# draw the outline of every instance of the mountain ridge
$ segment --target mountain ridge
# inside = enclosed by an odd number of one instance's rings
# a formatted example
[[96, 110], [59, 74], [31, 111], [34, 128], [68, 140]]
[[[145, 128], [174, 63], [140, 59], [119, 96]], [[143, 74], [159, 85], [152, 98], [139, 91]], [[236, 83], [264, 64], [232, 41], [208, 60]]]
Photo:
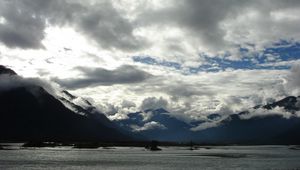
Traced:
[[[300, 110], [299, 103], [299, 97], [289, 96], [275, 102], [262, 106], [256, 106], [251, 109], [235, 114], [233, 114], [222, 120], [219, 114], [208, 115], [208, 120], [216, 125], [196, 131], [189, 130], [207, 122], [202, 121], [187, 123], [174, 117], [170, 118], [170, 114], [162, 119], [167, 119], [175, 124], [175, 126], [181, 127], [180, 130], [175, 129], [156, 118], [150, 119], [146, 122], [142, 121], [141, 112], [132, 113], [128, 114], [129, 120], [116, 120], [117, 123], [132, 131], [131, 124], [134, 124], [140, 126], [146, 125], [146, 123], [154, 121], [166, 127], [165, 129], [153, 128], [135, 132], [143, 135], [151, 139], [160, 140], [182, 141], [184, 142], [193, 141], [203, 143], [228, 144], [300, 144], [300, 136], [295, 133], [290, 132], [292, 131], [297, 132], [300, 128], [300, 119], [295, 113]], [[264, 111], [270, 111], [278, 107], [292, 115], [288, 118], [286, 118], [281, 115], [277, 114], [254, 115], [247, 119], [242, 117], [252, 112], [253, 110], [257, 112]], [[188, 130], [183, 131], [181, 124], [184, 124]], [[165, 115], [168, 111], [161, 109], [165, 111], [161, 115]], [[152, 110], [149, 110], [145, 111], [146, 113]], [[280, 129], [276, 129], [276, 127], [281, 127]], [[158, 115], [159, 112], [155, 111]], [[179, 121], [181, 123], [175, 123]], [[284, 139], [283, 136], [287, 136]], [[292, 136], [293, 133], [295, 137]], [[159, 134], [161, 135], [154, 135]]]
[[[132, 137], [118, 130], [119, 129], [102, 114], [98, 112], [91, 112], [91, 110], [87, 110], [73, 103], [73, 106], [87, 114], [85, 115], [81, 115], [68, 108], [59, 100], [46, 91], [43, 87], [34, 84], [30, 85], [26, 84], [27, 85], [10, 88], [0, 92], [0, 128], [2, 129], [0, 133], [0, 140], [3, 141], [81, 141], [121, 141], [132, 140]], [[10, 76], [4, 78], [8, 78], [18, 75], [13, 71], [3, 66], [0, 69], [0, 75], [6, 74]]]

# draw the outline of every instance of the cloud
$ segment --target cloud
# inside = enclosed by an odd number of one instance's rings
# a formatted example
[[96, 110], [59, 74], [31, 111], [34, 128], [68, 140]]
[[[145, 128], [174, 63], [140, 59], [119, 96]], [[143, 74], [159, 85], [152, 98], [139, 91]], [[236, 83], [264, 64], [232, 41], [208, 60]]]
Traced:
[[148, 109], [154, 109], [167, 108], [168, 104], [168, 101], [162, 98], [163, 97], [158, 98], [154, 97], [149, 97], [143, 100], [141, 105], [140, 108], [143, 112], [144, 111]]
[[133, 35], [134, 28], [134, 24], [127, 19], [123, 17], [121, 13], [114, 8], [110, 2], [106, 1], [106, 2], [97, 3], [92, 7], [90, 6], [77, 19], [75, 24], [77, 25], [80, 31], [87, 35], [94, 40], [103, 48], [107, 49], [111, 49], [115, 48], [127, 51], [138, 50], [147, 44], [142, 39], [137, 36]]
[[83, 73], [84, 78], [72, 79], [62, 79], [53, 78], [53, 80], [62, 86], [67, 88], [74, 89], [89, 87], [100, 86], [98, 85], [107, 86], [117, 84], [130, 84], [142, 82], [146, 80], [152, 76], [152, 75], [146, 72], [129, 65], [124, 65], [119, 67], [114, 70], [109, 70], [102, 68], [98, 68], [78, 67], [74, 69], [76, 69]]
[[194, 36], [199, 38], [202, 43], [207, 45], [216, 49], [225, 45], [224, 39], [225, 31], [219, 26], [219, 22], [223, 20], [228, 14], [228, 13], [232, 12], [235, 7], [239, 6], [239, 2], [233, 2], [218, 1], [212, 4], [212, 2], [208, 0], [201, 1], [193, 0], [188, 0], [184, 1], [171, 1], [174, 5], [168, 8], [158, 9], [153, 9], [142, 14], [141, 21], [140, 22], [148, 25], [152, 25], [159, 24], [162, 26], [180, 27]]
[[136, 107], [136, 105], [133, 101], [129, 101], [125, 99], [124, 101], [123, 99], [121, 106], [122, 104], [122, 108], [129, 108]]
[[[223, 117], [246, 110], [257, 105], [263, 105], [275, 100], [282, 99], [288, 95], [285, 89], [285, 78], [289, 71], [283, 70], [232, 70], [230, 71], [224, 71], [213, 73], [201, 73], [194, 75], [183, 75], [179, 73], [161, 74], [138, 84], [123, 84], [120, 86], [99, 86], [92, 89], [85, 89], [79, 94], [86, 96], [97, 98], [97, 102], [103, 104], [108, 103], [115, 106], [116, 110], [115, 113], [127, 115], [129, 113], [151, 109], [163, 108], [169, 111], [169, 114], [187, 122], [191, 122], [197, 120], [201, 120], [206, 121], [209, 114], [219, 114]], [[135, 103], [135, 107], [131, 107], [130, 110], [121, 106], [123, 99], [129, 100]], [[143, 118], [151, 117], [151, 113], [144, 113]]]
[[[246, 57], [234, 52], [236, 48], [244, 47], [248, 47], [250, 43], [254, 46], [253, 51], [259, 51], [262, 47], [271, 45], [271, 43], [284, 39], [288, 40], [293, 39], [299, 40], [300, 36], [298, 32], [299, 26], [295, 24], [300, 20], [297, 10], [299, 12], [299, 3], [296, 1], [282, 2], [284, 1], [256, 1], [234, 0], [228, 1], [218, 0], [213, 2], [208, 0], [196, 1], [198, 0], [172, 1], [168, 1], [170, 5], [163, 8], [152, 8], [141, 12], [141, 14], [137, 19], [140, 24], [148, 29], [156, 26], [163, 31], [165, 27], [170, 32], [179, 28], [181, 29], [175, 36], [171, 38], [164, 36], [159, 36], [163, 39], [163, 44], [172, 44], [172, 40], [181, 40], [186, 43], [180, 44], [180, 47], [187, 50], [190, 48], [183, 48], [188, 46], [194, 49], [198, 49], [198, 53], [202, 52], [216, 54], [221, 54], [225, 51], [231, 52], [226, 54], [229, 59]], [[169, 50], [174, 56], [178, 56], [175, 52]], [[190, 59], [192, 57], [183, 56]], [[180, 35], [184, 35], [182, 38]]]
[[214, 121], [212, 122], [204, 122], [197, 126], [190, 129], [192, 131], [199, 131], [211, 128], [216, 127], [220, 125], [220, 122], [218, 121]]
[[34, 87], [38, 86], [43, 87], [46, 91], [55, 96], [56, 96], [57, 92], [56, 88], [57, 89], [58, 87], [53, 84], [50, 84], [49, 82], [42, 80], [38, 78], [23, 78], [17, 75], [1, 74], [0, 77], [0, 92], [6, 91], [17, 88], [22, 87]]
[[106, 0], [96, 1], [84, 1], [52, 0], [46, 1], [30, 0], [22, 1], [0, 1], [0, 42], [11, 48], [44, 48], [44, 40], [47, 35], [45, 29], [51, 27], [70, 27], [85, 36], [90, 43], [102, 50], [113, 51], [125, 56], [142, 55], [152, 55], [159, 59], [169, 59], [166, 61], [175, 61], [184, 66], [203, 64], [205, 59], [198, 57], [200, 53], [210, 54], [225, 57], [234, 60], [245, 57], [237, 50], [241, 47], [247, 48], [252, 52], [260, 52], [266, 47], [279, 40], [300, 40], [298, 17], [300, 5], [298, 1], [286, 1], [274, 0], [258, 1], [232, 0], [228, 1], [218, 0], [212, 2], [208, 0], [186, 0], [182, 1], [168, 0], [164, 3], [156, 1], [110, 1]]
[[287, 90], [291, 95], [295, 95], [296, 96], [300, 95], [300, 64], [294, 64], [291, 69], [291, 70], [286, 79], [287, 83], [286, 81], [286, 86], [285, 86]]
[[44, 38], [45, 21], [43, 17], [35, 13], [35, 11], [28, 6], [25, 1], [0, 1], [0, 15], [4, 21], [0, 25], [0, 41], [9, 47], [14, 48], [18, 47], [23, 48], [42, 48], [43, 46], [40, 41]]
[[83, 7], [79, 4], [70, 3], [64, 0], [47, 0], [49, 1], [32, 0], [16, 1], [18, 0], [9, 1], [5, 0], [0, 2], [0, 17], [2, 21], [0, 24], [0, 41], [7, 46], [11, 48], [34, 49], [45, 48], [42, 42], [46, 35], [45, 29], [51, 25], [60, 26], [73, 22], [76, 15], [82, 11]]
[[31, 0], [25, 0], [23, 1], [2, 1], [0, 4], [0, 15], [2, 19], [0, 30], [0, 40], [7, 46], [11, 48], [22, 48], [26, 49], [31, 48], [35, 49], [40, 48], [44, 48], [42, 41], [45, 37], [45, 28], [51, 25], [60, 27], [67, 26], [71, 26], [77, 28], [75, 29], [84, 34], [100, 45], [101, 48], [110, 49], [116, 48], [120, 50], [137, 50], [146, 45], [146, 42], [137, 36], [133, 36], [134, 26], [128, 19], [124, 18], [120, 12], [108, 1], [100, 1], [95, 4], [90, 4], [90, 2], [74, 2], [63, 0], [51, 0], [47, 1]]
[[141, 127], [136, 125], [131, 125], [131, 127], [133, 130], [133, 131], [137, 132], [150, 130], [157, 129], [163, 129], [161, 130], [167, 129], [164, 125], [154, 121], [150, 121], [152, 122], [148, 122], [144, 124], [145, 125]]
[[250, 119], [254, 117], [264, 117], [268, 116], [277, 115], [282, 116], [284, 118], [289, 119], [291, 117], [298, 116], [298, 114], [296, 111], [295, 114], [294, 114], [285, 110], [283, 107], [278, 107], [273, 108], [270, 110], [262, 108], [254, 109], [250, 109], [248, 113], [247, 114], [243, 114], [239, 116], [242, 119]]

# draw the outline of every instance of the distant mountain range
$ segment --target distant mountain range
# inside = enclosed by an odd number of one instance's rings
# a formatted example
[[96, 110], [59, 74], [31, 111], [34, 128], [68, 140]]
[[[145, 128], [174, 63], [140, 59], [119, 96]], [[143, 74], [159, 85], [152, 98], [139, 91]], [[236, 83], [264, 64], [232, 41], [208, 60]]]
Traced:
[[[74, 104], [71, 99], [77, 98], [66, 91], [62, 91], [65, 97], [55, 97], [50, 94], [42, 87], [32, 84], [34, 85], [28, 85], [20, 86], [4, 90], [0, 90], [0, 140], [3, 141], [123, 141], [130, 140], [133, 138], [121, 130], [103, 114], [98, 112], [88, 101], [85, 101], [88, 107], [84, 108], [81, 106]], [[0, 66], [0, 75], [6, 74], [8, 79], [18, 75], [14, 71], [3, 66]]]
[[[148, 110], [141, 112], [132, 113], [128, 115], [129, 119], [115, 121], [122, 127], [135, 133], [145, 136], [145, 138], [166, 141], [181, 141], [183, 142], [192, 141], [200, 143], [221, 144], [300, 144], [300, 119], [295, 113], [300, 110], [300, 98], [290, 96], [276, 102], [263, 106], [256, 106], [249, 111], [245, 111], [237, 114], [231, 115], [224, 119], [221, 119], [221, 116], [217, 114], [213, 114], [208, 116], [210, 123], [217, 119], [215, 126], [204, 128], [206, 129], [195, 131], [190, 131], [198, 125], [208, 123], [203, 121], [187, 123], [172, 116], [165, 109]], [[282, 115], [274, 114], [269, 114], [259, 115], [247, 118], [243, 118], [251, 114], [251, 111], [259, 112], [271, 110], [275, 108], [280, 108], [291, 115], [288, 117], [283, 117]]]
[[[64, 89], [59, 96], [54, 96], [47, 92], [44, 88], [33, 83], [26, 83], [21, 85], [3, 88], [0, 83], [0, 141], [111, 141], [152, 140], [182, 142], [187, 142], [191, 141], [199, 143], [216, 144], [300, 144], [300, 120], [299, 116], [300, 106], [300, 97], [289, 96], [279, 101], [268, 104], [264, 106], [257, 106], [243, 112], [225, 117], [218, 114], [214, 114], [207, 116], [207, 120], [188, 123], [173, 116], [166, 110], [162, 108], [158, 109], [151, 109], [139, 112], [128, 114], [128, 119], [111, 121], [102, 113], [101, 113], [88, 101], [73, 95]], [[12, 70], [0, 65], [0, 76], [5, 79], [12, 79], [21, 78]], [[76, 104], [79, 99], [81, 104]]]
[[[300, 109], [300, 97], [289, 96], [279, 101], [263, 106], [258, 106], [254, 107], [251, 111], [245, 111], [238, 114], [231, 115], [226, 119], [220, 122], [220, 125], [216, 127], [210, 128], [197, 132], [197, 140], [202, 142], [213, 143], [220, 143], [253, 144], [300, 144], [300, 119], [297, 114]], [[279, 114], [272, 114], [272, 112], [268, 114], [261, 114], [262, 112], [267, 111], [271, 111], [277, 108], [282, 108], [278, 111], [283, 113]], [[259, 115], [247, 118], [248, 119], [243, 118], [252, 113], [250, 112], [255, 112], [259, 114]], [[284, 117], [284, 112], [290, 116], [288, 117]]]

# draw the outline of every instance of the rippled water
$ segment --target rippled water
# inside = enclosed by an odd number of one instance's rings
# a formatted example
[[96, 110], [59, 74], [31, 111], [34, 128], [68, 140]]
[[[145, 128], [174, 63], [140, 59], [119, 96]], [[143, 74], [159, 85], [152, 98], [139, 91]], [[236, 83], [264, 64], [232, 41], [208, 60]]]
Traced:
[[280, 169], [293, 170], [300, 169], [300, 150], [293, 150], [286, 146], [224, 146], [222, 147], [201, 148], [192, 151], [185, 147], [162, 147], [163, 150], [155, 152], [147, 151], [142, 148], [117, 147], [112, 149], [73, 149], [68, 147], [50, 148], [25, 149], [5, 150], [0, 150], [0, 169], [87, 169], [104, 169], [109, 170], [120, 169], [131, 170], [140, 169], [144, 170], [175, 169], [246, 169], [265, 169], [282, 170]]

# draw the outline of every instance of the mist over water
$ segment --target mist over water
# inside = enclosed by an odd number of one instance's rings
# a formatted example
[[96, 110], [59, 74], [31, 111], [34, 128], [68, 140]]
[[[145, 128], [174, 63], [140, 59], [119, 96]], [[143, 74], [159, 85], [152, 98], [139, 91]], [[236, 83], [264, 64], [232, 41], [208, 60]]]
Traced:
[[295, 169], [300, 168], [300, 150], [295, 150], [288, 146], [215, 146], [213, 147], [202, 147], [196, 150], [191, 150], [187, 147], [162, 147], [162, 151], [155, 152], [147, 151], [143, 148], [133, 147], [119, 147], [107, 149], [102, 148], [96, 149], [73, 149], [69, 147], [42, 148], [7, 150], [0, 150], [0, 169], [10, 169], [14, 170], [21, 169], [99, 169], [113, 170], [115, 169], [136, 170], [141, 169], [145, 170], [160, 169], [235, 169]]

